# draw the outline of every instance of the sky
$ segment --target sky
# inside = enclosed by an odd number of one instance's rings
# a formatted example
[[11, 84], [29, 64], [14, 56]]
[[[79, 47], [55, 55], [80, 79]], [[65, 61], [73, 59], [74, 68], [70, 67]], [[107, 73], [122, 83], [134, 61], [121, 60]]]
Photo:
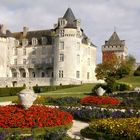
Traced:
[[58, 18], [63, 16], [69, 6], [71, 8], [76, 18], [81, 20], [81, 26], [86, 34], [97, 47], [97, 53], [96, 60], [97, 58], [97, 63], [101, 63], [102, 55], [101, 50], [101, 46], [104, 45], [105, 40], [108, 40], [114, 31], [115, 29], [121, 40], [125, 40], [128, 48], [128, 53], [134, 56], [137, 62], [140, 62], [140, 4], [140, 0], [0, 0], [0, 10], [1, 8], [0, 17], [0, 24], [3, 24], [12, 32], [22, 31], [24, 25], [30, 28], [28, 30], [33, 30], [48, 29], [53, 28], [53, 24], [57, 23]]

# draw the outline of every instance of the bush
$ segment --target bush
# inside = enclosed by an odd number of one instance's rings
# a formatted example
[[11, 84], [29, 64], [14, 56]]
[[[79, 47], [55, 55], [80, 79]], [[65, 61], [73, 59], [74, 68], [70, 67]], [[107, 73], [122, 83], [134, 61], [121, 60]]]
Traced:
[[125, 83], [115, 83], [115, 91], [122, 91], [131, 90], [132, 89], [132, 85]]
[[53, 91], [61, 89], [70, 88], [80, 86], [78, 85], [68, 85], [54, 86], [39, 86], [37, 85], [33, 87], [33, 89], [35, 93], [41, 93], [46, 92]]
[[17, 93], [21, 92], [20, 91], [24, 89], [24, 87], [7, 87], [5, 88], [0, 88], [0, 97], [10, 96], [14, 96], [18, 94]]
[[134, 74], [134, 76], [140, 76], [140, 69], [139, 71], [135, 71]]
[[140, 76], [140, 66], [135, 70], [134, 75], [135, 76]]

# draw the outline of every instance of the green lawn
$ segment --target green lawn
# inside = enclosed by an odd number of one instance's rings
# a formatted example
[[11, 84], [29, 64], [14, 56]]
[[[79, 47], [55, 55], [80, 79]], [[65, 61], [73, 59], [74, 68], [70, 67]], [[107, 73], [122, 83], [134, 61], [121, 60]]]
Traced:
[[[38, 95], [44, 96], [45, 94], [45, 96], [60, 97], [71, 96], [76, 97], [80, 97], [87, 96], [90, 92], [91, 94], [91, 91], [93, 87], [95, 84], [85, 84], [75, 87], [63, 89], [55, 91], [48, 92], [44, 93], [39, 93]], [[7, 97], [0, 97], [0, 102], [7, 101], [13, 101], [17, 99], [17, 96], [9, 96]]]
[[131, 76], [123, 78], [122, 79], [117, 81], [121, 82], [128, 83], [132, 85], [134, 87], [140, 87], [140, 76]]

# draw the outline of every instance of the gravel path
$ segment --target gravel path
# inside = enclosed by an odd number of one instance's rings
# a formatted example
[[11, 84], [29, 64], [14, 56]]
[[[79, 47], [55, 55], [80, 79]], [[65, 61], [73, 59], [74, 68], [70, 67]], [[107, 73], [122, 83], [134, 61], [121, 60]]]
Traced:
[[83, 138], [80, 133], [80, 130], [84, 128], [89, 126], [89, 124], [87, 123], [75, 120], [73, 120], [73, 125], [71, 129], [69, 129], [67, 133], [70, 137], [75, 138], [81, 140], [79, 139], [84, 140], [90, 140], [92, 139]]

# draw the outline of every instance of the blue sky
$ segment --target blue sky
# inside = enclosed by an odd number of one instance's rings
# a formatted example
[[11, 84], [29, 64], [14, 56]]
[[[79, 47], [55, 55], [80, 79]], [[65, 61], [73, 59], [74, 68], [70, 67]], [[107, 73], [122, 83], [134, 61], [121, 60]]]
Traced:
[[63, 16], [67, 8], [71, 7], [76, 18], [81, 20], [82, 24], [82, 27], [91, 40], [97, 47], [97, 63], [101, 63], [101, 47], [104, 43], [104, 41], [109, 39], [109, 38], [113, 32], [115, 26], [120, 39], [126, 40], [126, 44], [128, 48], [129, 54], [131, 54], [135, 57], [137, 62], [140, 62], [140, 20], [139, 16], [140, 10], [140, 0], [0, 0], [1, 4], [0, 5], [1, 12], [0, 13], [0, 24], [5, 24], [12, 32], [17, 31], [21, 31], [24, 26], [28, 26], [30, 30], [47, 29], [53, 28], [53, 24], [56, 23], [58, 18]]

